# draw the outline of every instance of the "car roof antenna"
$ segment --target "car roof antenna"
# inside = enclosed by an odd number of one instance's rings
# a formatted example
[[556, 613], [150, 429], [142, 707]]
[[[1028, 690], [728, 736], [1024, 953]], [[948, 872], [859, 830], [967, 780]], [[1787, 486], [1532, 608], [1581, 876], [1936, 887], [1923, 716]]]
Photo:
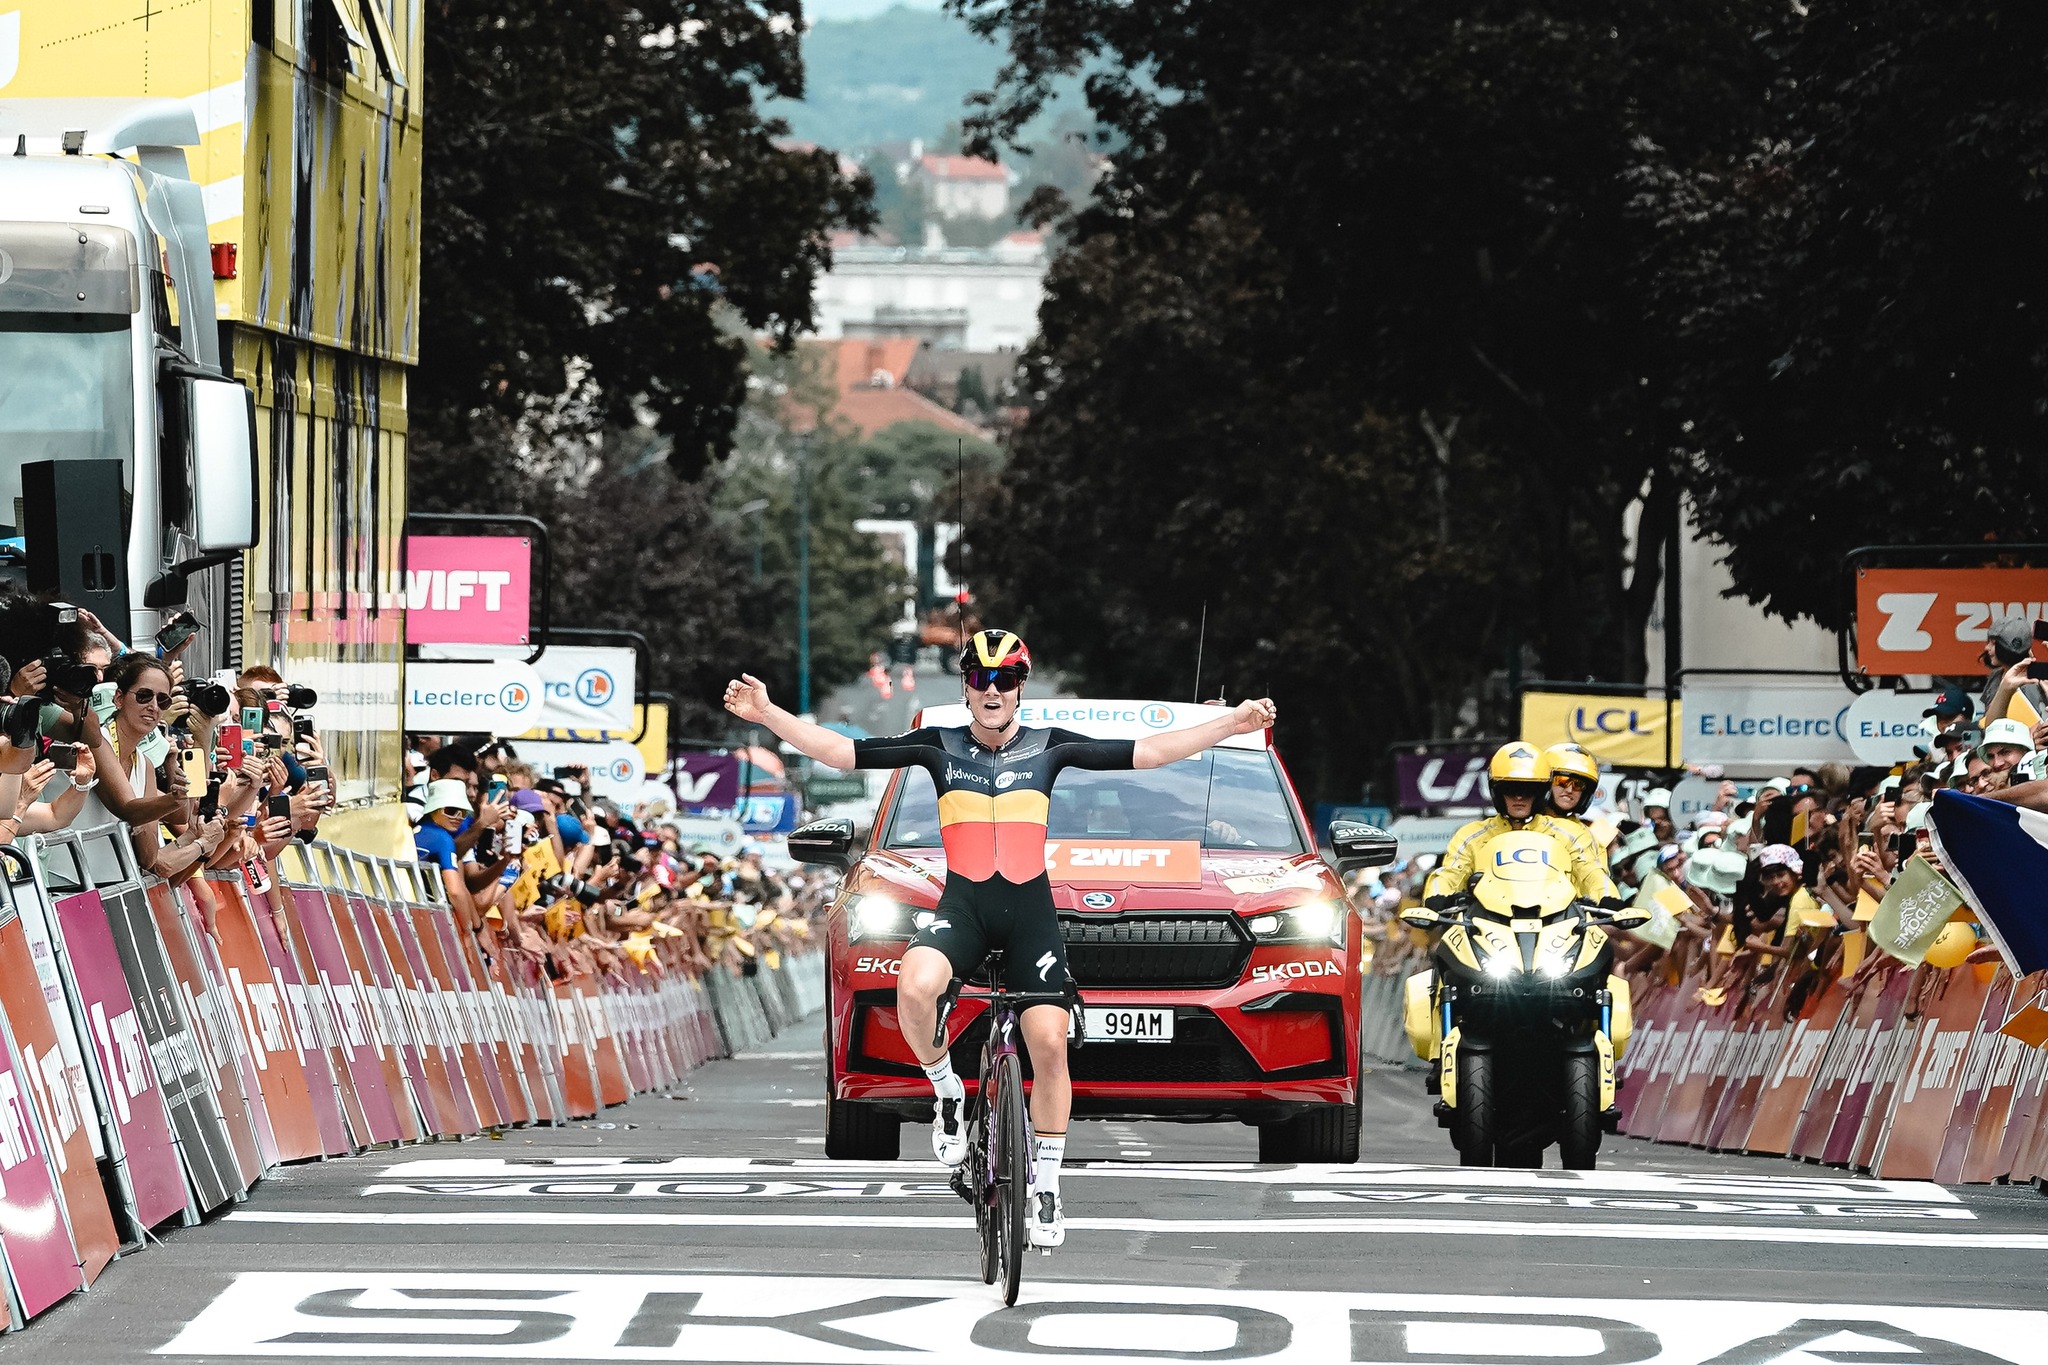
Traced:
[[1201, 703], [1200, 690], [1200, 679], [1206, 632], [1206, 618], [1208, 602], [1205, 597], [1202, 607], [1198, 635], [1197, 657], [1195, 664], [1195, 675], [1193, 693], [1191, 700], [1196, 704]]

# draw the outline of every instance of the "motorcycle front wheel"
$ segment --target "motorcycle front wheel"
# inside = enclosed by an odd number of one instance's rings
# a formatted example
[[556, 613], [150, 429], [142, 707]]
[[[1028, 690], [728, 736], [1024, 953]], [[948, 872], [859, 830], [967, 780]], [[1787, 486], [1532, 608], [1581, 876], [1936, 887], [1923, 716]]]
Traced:
[[1456, 1086], [1456, 1139], [1462, 1167], [1491, 1167], [1494, 1163], [1497, 1128], [1496, 1091], [1492, 1054], [1472, 1053], [1459, 1056]]
[[1602, 1133], [1600, 1100], [1599, 1057], [1593, 1054], [1572, 1054], [1565, 1057], [1563, 1123], [1559, 1140], [1561, 1164], [1567, 1170], [1594, 1170]]

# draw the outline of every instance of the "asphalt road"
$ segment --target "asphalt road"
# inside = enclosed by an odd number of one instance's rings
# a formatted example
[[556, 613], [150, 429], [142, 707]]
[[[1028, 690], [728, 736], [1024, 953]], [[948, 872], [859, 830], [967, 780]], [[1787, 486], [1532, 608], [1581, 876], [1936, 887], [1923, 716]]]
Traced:
[[[2048, 1201], [2030, 1190], [1882, 1182], [1777, 1160], [1724, 1157], [1610, 1137], [1597, 1173], [1458, 1171], [1412, 1073], [1369, 1075], [1365, 1161], [1354, 1167], [1258, 1167], [1249, 1128], [1088, 1122], [1077, 1126], [1064, 1185], [1071, 1229], [1062, 1251], [1027, 1257], [1021, 1303], [1009, 1311], [979, 1279], [971, 1220], [930, 1160], [859, 1166], [822, 1160], [822, 1063], [807, 1024], [774, 1049], [705, 1067], [672, 1096], [645, 1096], [594, 1121], [283, 1169], [231, 1213], [112, 1266], [96, 1287], [0, 1345], [0, 1360], [119, 1362], [145, 1359], [468, 1359], [951, 1362], [1006, 1359], [1364, 1361], [1406, 1365], [1626, 1365], [1645, 1360], [1743, 1365], [2048, 1363]], [[905, 1153], [928, 1150], [912, 1130]]]

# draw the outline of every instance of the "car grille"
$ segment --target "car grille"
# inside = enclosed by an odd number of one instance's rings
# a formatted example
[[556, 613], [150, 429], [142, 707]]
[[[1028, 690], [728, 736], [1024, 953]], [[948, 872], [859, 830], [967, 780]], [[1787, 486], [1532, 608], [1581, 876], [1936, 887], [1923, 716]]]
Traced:
[[1122, 915], [1100, 918], [1061, 917], [1060, 924], [1071, 973], [1080, 987], [1202, 987], [1235, 983], [1242, 975], [1253, 945], [1233, 913], [1166, 915]]

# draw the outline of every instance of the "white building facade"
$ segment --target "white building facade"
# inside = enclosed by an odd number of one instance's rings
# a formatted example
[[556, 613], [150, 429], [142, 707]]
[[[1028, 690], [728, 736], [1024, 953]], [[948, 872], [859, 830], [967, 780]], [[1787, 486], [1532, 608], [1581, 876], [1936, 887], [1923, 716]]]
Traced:
[[818, 278], [814, 302], [818, 336], [825, 339], [914, 336], [940, 350], [1018, 351], [1035, 336], [1047, 259], [1043, 239], [1036, 233], [1017, 233], [988, 248], [886, 246], [864, 242], [835, 246], [833, 269]]

